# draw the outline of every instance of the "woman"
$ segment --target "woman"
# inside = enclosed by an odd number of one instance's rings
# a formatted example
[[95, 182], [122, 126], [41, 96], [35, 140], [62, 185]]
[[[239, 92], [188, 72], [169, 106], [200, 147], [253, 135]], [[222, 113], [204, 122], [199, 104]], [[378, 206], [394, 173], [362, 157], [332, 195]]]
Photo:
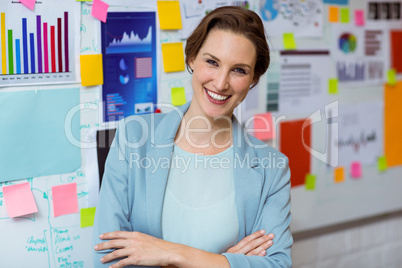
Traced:
[[94, 225], [95, 267], [123, 267], [131, 265], [135, 267], [163, 266], [190, 267], [290, 267], [292, 238], [289, 228], [290, 220], [290, 176], [287, 157], [246, 133], [233, 115], [233, 111], [245, 98], [249, 90], [256, 85], [269, 64], [269, 51], [261, 19], [254, 12], [238, 7], [220, 7], [206, 15], [187, 41], [185, 52], [187, 67], [192, 74], [193, 97], [191, 102], [169, 113], [128, 117], [121, 121], [108, 157]]

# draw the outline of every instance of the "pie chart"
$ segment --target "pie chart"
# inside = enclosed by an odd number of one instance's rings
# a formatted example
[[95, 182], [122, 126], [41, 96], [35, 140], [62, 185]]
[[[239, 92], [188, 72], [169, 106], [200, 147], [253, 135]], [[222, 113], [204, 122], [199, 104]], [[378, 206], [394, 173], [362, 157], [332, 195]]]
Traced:
[[346, 54], [353, 53], [356, 49], [357, 45], [357, 41], [356, 36], [350, 33], [344, 33], [340, 36], [339, 41], [339, 48], [342, 52]]

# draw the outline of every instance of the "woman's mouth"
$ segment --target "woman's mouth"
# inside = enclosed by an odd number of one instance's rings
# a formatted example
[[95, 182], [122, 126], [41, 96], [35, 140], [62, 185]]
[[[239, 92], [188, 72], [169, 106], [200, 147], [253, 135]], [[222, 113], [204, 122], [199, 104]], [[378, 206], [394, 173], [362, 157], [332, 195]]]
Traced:
[[218, 94], [214, 92], [210, 91], [206, 89], [205, 90], [206, 92], [209, 100], [214, 103], [218, 104], [222, 104], [226, 102], [231, 96], [224, 95]]

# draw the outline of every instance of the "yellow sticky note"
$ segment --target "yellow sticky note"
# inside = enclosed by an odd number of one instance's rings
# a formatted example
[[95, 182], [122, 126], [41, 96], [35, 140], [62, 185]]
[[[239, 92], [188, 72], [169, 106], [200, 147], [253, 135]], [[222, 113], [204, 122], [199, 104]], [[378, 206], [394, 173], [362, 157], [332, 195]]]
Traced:
[[103, 83], [103, 65], [102, 54], [94, 54], [90, 55], [80, 55], [81, 73], [81, 82], [82, 86], [89, 86], [102, 85]]
[[339, 8], [335, 6], [329, 6], [328, 11], [328, 21], [332, 23], [340, 22], [339, 21]]
[[312, 174], [306, 174], [305, 179], [305, 189], [308, 190], [315, 190], [316, 179], [316, 175]]
[[179, 1], [157, 1], [157, 6], [160, 25], [160, 29], [165, 30], [175, 30], [180, 29], [183, 27], [182, 26]]
[[348, 23], [350, 22], [350, 18], [349, 13], [350, 15], [349, 10], [349, 8], [341, 8], [340, 11], [341, 23]]
[[393, 69], [388, 70], [387, 75], [387, 84], [391, 85], [395, 85], [396, 83], [396, 70], [392, 68]]
[[387, 167], [387, 160], [385, 156], [382, 156], [378, 158], [377, 167], [379, 172], [382, 172], [386, 171]]
[[337, 183], [344, 182], [345, 180], [345, 176], [344, 167], [338, 167], [334, 169], [334, 182]]
[[334, 78], [332, 78], [328, 80], [328, 90], [329, 94], [338, 94], [338, 79]]
[[292, 50], [296, 49], [296, 45], [293, 33], [284, 33], [283, 36], [283, 41], [284, 49], [288, 50]]
[[175, 106], [180, 106], [186, 103], [185, 91], [184, 87], [175, 87], [171, 89], [171, 94], [172, 104]]
[[183, 49], [183, 44], [180, 42], [176, 43], [163, 43], [162, 46], [162, 52], [164, 71], [167, 72], [171, 72], [184, 71], [185, 69], [185, 65]]
[[80, 224], [81, 228], [93, 226], [94, 220], [95, 215], [96, 207], [91, 207], [89, 208], [84, 208], [80, 209]]

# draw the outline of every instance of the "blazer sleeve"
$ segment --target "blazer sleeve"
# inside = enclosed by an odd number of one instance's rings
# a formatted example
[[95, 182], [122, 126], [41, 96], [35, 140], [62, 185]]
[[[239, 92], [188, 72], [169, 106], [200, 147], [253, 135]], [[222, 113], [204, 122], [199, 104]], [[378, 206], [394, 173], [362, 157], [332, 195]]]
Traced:
[[[131, 211], [129, 207], [128, 188], [128, 162], [125, 153], [125, 144], [120, 143], [120, 140], [127, 140], [120, 138], [125, 136], [124, 119], [119, 124], [113, 141], [106, 160], [104, 173], [100, 192], [98, 205], [96, 209], [93, 231], [93, 246], [100, 243], [105, 242], [105, 240], [99, 239], [99, 235], [103, 233], [121, 230], [124, 231], [133, 231], [129, 220]], [[114, 250], [94, 251], [93, 258], [94, 266], [92, 267], [109, 267], [113, 262], [102, 264], [99, 259]]]
[[[292, 267], [291, 252], [291, 248], [293, 240], [290, 230], [291, 215], [290, 212], [290, 171], [288, 165], [288, 160], [284, 155], [285, 163], [283, 168], [279, 168], [269, 189], [265, 200], [261, 201], [263, 206], [260, 213], [257, 217], [251, 233], [263, 229], [267, 232], [274, 233], [275, 237], [273, 241], [273, 245], [267, 250], [267, 254], [263, 257], [259, 256], [247, 256], [243, 254], [227, 253], [222, 253], [228, 260], [232, 268], [249, 268]], [[265, 178], [265, 180], [269, 180], [271, 178]]]

